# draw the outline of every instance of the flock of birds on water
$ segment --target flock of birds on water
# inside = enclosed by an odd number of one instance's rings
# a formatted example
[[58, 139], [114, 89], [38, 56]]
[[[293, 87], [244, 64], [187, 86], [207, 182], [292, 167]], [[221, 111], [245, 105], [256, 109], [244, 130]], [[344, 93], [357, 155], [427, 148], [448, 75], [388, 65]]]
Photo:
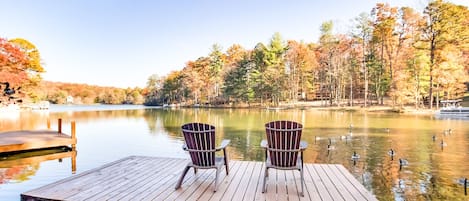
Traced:
[[[456, 183], [464, 186], [464, 192], [466, 196], [467, 194], [467, 186], [469, 185], [469, 181], [468, 178], [462, 177], [457, 179]], [[350, 124], [349, 129], [349, 133], [345, 135], [341, 135], [339, 138], [346, 141], [351, 140], [353, 135], [353, 126], [354, 125]], [[328, 152], [335, 149], [335, 148], [334, 144], [336, 140], [333, 138], [328, 138], [327, 150]], [[409, 163], [407, 159], [403, 158], [399, 158], [398, 160], [399, 166], [399, 170], [401, 170], [403, 166], [404, 167], [409, 165]], [[360, 159], [360, 155], [355, 151], [354, 150], [351, 156], [351, 161], [352, 161], [355, 166], [356, 162]], [[387, 153], [391, 158], [391, 162], [392, 161], [394, 160], [394, 156], [396, 156], [396, 152], [395, 150], [391, 148]], [[444, 147], [448, 146], [446, 142], [442, 138], [439, 143], [439, 145], [443, 151]], [[442, 135], [445, 136], [450, 136], [452, 133], [452, 129], [447, 129], [445, 130], [444, 130]], [[432, 141], [435, 142], [437, 141], [437, 137], [436, 135], [432, 135]], [[384, 128], [384, 132], [390, 134], [390, 129], [388, 128]], [[316, 136], [314, 141], [321, 140], [321, 137], [317, 136]]]

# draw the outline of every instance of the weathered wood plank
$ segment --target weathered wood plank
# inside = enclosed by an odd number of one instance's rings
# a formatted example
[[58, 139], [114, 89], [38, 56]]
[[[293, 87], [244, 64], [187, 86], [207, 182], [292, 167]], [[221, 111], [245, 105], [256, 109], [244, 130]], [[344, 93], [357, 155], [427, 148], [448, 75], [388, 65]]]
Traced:
[[270, 168], [268, 170], [268, 175], [266, 183], [266, 192], [264, 192], [265, 198], [265, 200], [269, 201], [272, 200], [277, 200], [277, 191], [276, 187], [277, 179], [277, 170]]
[[332, 173], [334, 176], [335, 177], [330, 179], [337, 179], [335, 180], [339, 181], [338, 184], [343, 186], [341, 188], [350, 195], [356, 200], [360, 201], [363, 200], [367, 200], [367, 198], [362, 195], [356, 188], [352, 188], [353, 184], [349, 182], [347, 178], [343, 176], [341, 172], [339, 171], [335, 165], [326, 165], [328, 166], [323, 168], [328, 168]]
[[178, 160], [166, 159], [167, 163], [160, 162], [158, 163], [162, 165], [157, 168], [155, 168], [158, 172], [149, 176], [141, 181], [140, 183], [131, 187], [124, 193], [122, 193], [116, 196], [115, 197], [116, 200], [135, 200], [134, 196], [135, 197], [148, 191], [153, 187], [157, 187], [171, 178], [171, 175], [167, 175], [169, 174], [167, 173], [172, 171], [179, 166], [182, 166], [177, 164], [180, 164], [180, 160]]
[[[171, 201], [172, 200], [185, 200], [193, 194], [200, 188], [204, 190], [205, 192], [205, 189], [209, 186], [206, 186], [200, 187], [204, 184], [209, 184], [213, 188], [212, 184], [214, 184], [214, 181], [216, 174], [215, 175], [216, 170], [214, 169], [199, 169], [197, 174], [193, 176], [194, 180], [193, 180], [192, 184], [184, 186], [184, 188], [181, 187], [181, 190], [174, 191], [167, 197], [163, 200]], [[156, 199], [159, 200], [161, 199]]]
[[356, 178], [354, 178], [352, 174], [351, 174], [346, 170], [344, 166], [340, 165], [336, 165], [335, 167], [341, 172], [343, 176], [347, 178], [348, 180], [352, 185], [348, 187], [352, 187], [358, 190], [363, 196], [367, 198], [367, 200], [373, 201], [377, 201], [376, 197], [374, 196], [373, 195], [373, 194], [366, 190], [366, 188], [361, 184], [359, 182]]
[[193, 169], [189, 170], [189, 171], [186, 175], [182, 184], [181, 188], [180, 188], [176, 190], [174, 189], [176, 184], [177, 179], [179, 179], [179, 178], [183, 169], [182, 167], [181, 169], [177, 170], [178, 173], [175, 181], [167, 189], [157, 196], [153, 198], [150, 198], [154, 196], [151, 196], [142, 200], [175, 200], [178, 196], [183, 194], [187, 191], [189, 191], [193, 192], [199, 184], [206, 183], [203, 181], [207, 180], [207, 182], [212, 183], [214, 178], [215, 178], [215, 169], [199, 170], [198, 171], [195, 175]]
[[[213, 200], [220, 201], [223, 195], [231, 186], [232, 181], [241, 175], [243, 171], [240, 166], [244, 164], [239, 161], [234, 161], [230, 163], [230, 169], [231, 167], [229, 174], [225, 176], [224, 180], [221, 180], [217, 192], [209, 191], [208, 191], [199, 198], [199, 200]], [[213, 187], [214, 186], [210, 187], [213, 188]]]
[[[287, 192], [289, 196], [289, 201], [296, 201], [301, 199], [302, 198], [300, 194], [301, 190], [301, 184], [300, 171], [296, 170], [291, 170], [293, 171], [285, 171], [287, 180], [286, 186], [287, 188]], [[307, 196], [307, 194], [308, 193], [304, 192], [305, 196]], [[296, 195], [298, 197], [296, 197], [292, 195]]]
[[277, 172], [277, 180], [275, 184], [276, 185], [277, 193], [277, 200], [288, 200], [286, 176], [286, 174], [284, 174], [288, 171], [282, 170], [276, 170]]
[[113, 190], [119, 186], [120, 184], [128, 181], [135, 177], [139, 174], [143, 174], [150, 169], [145, 166], [149, 163], [142, 163], [142, 161], [150, 160], [147, 158], [145, 158], [138, 160], [140, 158], [135, 158], [135, 162], [125, 167], [123, 171], [119, 172], [112, 172], [109, 176], [105, 178], [101, 177], [100, 179], [95, 181], [98, 185], [94, 185], [86, 188], [71, 196], [64, 199], [69, 200], [79, 200], [92, 199], [93, 197], [109, 193], [109, 191]]
[[[164, 192], [170, 190], [174, 190], [175, 184], [181, 173], [181, 170], [187, 165], [188, 161], [189, 160], [184, 160], [183, 159], [181, 163], [179, 158], [178, 162], [178, 164], [173, 166], [173, 168], [169, 169], [170, 170], [166, 172], [166, 176], [158, 180], [153, 180], [155, 181], [149, 188], [142, 192], [143, 193], [138, 194], [130, 199], [128, 200], [145, 200], [143, 199], [151, 200], [151, 199], [160, 195]], [[189, 176], [191, 172], [189, 172], [186, 176], [188, 180], [190, 180], [190, 176]]]
[[[247, 189], [248, 186], [254, 171], [255, 165], [256, 165], [255, 162], [245, 162], [248, 163], [248, 164], [245, 170], [243, 177], [238, 185], [236, 189], [233, 193], [231, 197], [236, 197], [242, 200], [245, 195], [247, 191], [251, 190], [252, 189]], [[225, 199], [229, 199], [230, 198], [230, 194], [225, 194]]]
[[[323, 200], [325, 201], [329, 200], [333, 200], [333, 199], [329, 193], [324, 183], [322, 178], [318, 175], [314, 167], [314, 165], [306, 164], [305, 167], [307, 169], [309, 177], [314, 185], [316, 187], [319, 198], [319, 200]], [[315, 194], [312, 194], [311, 197], [315, 197]], [[307, 184], [309, 183], [308, 181]]]
[[319, 165], [315, 165], [317, 166], [313, 166], [314, 169], [317, 173], [321, 179], [327, 190], [331, 196], [333, 200], [344, 200], [344, 199], [340, 194], [338, 190], [334, 184], [335, 181], [331, 181], [329, 177], [327, 175]]
[[199, 170], [196, 175], [191, 169], [187, 175], [181, 188], [177, 190], [173, 189], [179, 177], [188, 160], [184, 159], [179, 159], [131, 156], [103, 166], [21, 194], [23, 200], [38, 200], [43, 199], [68, 200], [177, 200], [286, 200], [377, 200], [374, 196], [365, 189], [342, 165], [320, 164], [305, 164], [305, 198], [298, 195], [301, 190], [300, 175], [298, 171], [289, 171], [270, 169], [269, 174], [268, 191], [261, 194], [264, 171], [264, 163], [249, 161], [230, 161], [230, 175], [225, 175], [224, 170], [220, 173], [220, 184], [217, 192], [213, 192], [215, 174], [215, 170]]
[[243, 200], [247, 201], [250, 200], [250, 201], [255, 200], [255, 197], [260, 191], [259, 187], [258, 189], [258, 184], [262, 182], [262, 179], [263, 163], [253, 162], [254, 164], [254, 166], [251, 172], [252, 172], [252, 174], [247, 185], [246, 186], [245, 192], [243, 195]]
[[[111, 188], [108, 188], [89, 198], [86, 200], [102, 200], [117, 199], [122, 196], [133, 191], [138, 187], [148, 182], [147, 179], [151, 177], [156, 176], [162, 171], [159, 168], [165, 169], [164, 163], [170, 163], [171, 161], [170, 159], [166, 159], [154, 160], [154, 159], [148, 163], [145, 163], [145, 161], [139, 161], [139, 167], [135, 170], [136, 174], [129, 175], [123, 182], [119, 182], [115, 184], [113, 184]], [[131, 179], [140, 180], [140, 181], [137, 185]], [[161, 167], [155, 168], [153, 167], [158, 164], [161, 164]], [[130, 179], [126, 179], [130, 177], [131, 178]]]
[[313, 178], [310, 177], [313, 176], [309, 173], [308, 164], [305, 164], [304, 168], [305, 186], [305, 200], [322, 200], [320, 194], [319, 196], [319, 192], [318, 188], [315, 183]]
[[[248, 168], [249, 162], [242, 162], [240, 166], [239, 167], [239, 171], [238, 171], [236, 176], [231, 180], [229, 187], [225, 192], [220, 200], [231, 200], [235, 195], [236, 190], [238, 189], [245, 176], [245, 175], [249, 175], [248, 170]], [[216, 195], [213, 199], [217, 199]]]
[[354, 200], [358, 200], [354, 198], [347, 189], [347, 188], [343, 186], [342, 181], [342, 177], [337, 177], [333, 171], [332, 172], [331, 167], [330, 165], [320, 164], [317, 166], [322, 169], [322, 170], [328, 177], [331, 181], [336, 181], [332, 183], [335, 187], [344, 200], [350, 201]]
[[[28, 192], [22, 193], [25, 195], [30, 195], [33, 197], [48, 196], [47, 198], [53, 196], [57, 199], [64, 199], [69, 196], [73, 195], [88, 187], [91, 183], [94, 185], [100, 185], [94, 181], [98, 181], [100, 177], [107, 177], [115, 173], [119, 174], [119, 173], [124, 171], [127, 164], [131, 163], [136, 159], [133, 157], [127, 157], [97, 168], [93, 169], [71, 177], [44, 186]], [[119, 171], [117, 170], [122, 169]]]

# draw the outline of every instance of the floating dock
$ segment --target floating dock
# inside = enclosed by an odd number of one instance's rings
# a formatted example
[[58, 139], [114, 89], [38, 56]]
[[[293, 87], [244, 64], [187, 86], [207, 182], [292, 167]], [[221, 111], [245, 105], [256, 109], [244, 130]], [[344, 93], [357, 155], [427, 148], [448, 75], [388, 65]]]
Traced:
[[199, 170], [196, 175], [193, 171], [189, 171], [180, 189], [175, 190], [175, 185], [188, 161], [187, 159], [164, 158], [141, 156], [131, 156], [50, 184], [21, 194], [21, 200], [146, 200], [201, 200], [205, 201], [238, 200], [318, 200], [367, 200], [376, 201], [376, 197], [368, 191], [341, 165], [333, 164], [304, 164], [305, 178], [305, 197], [298, 196], [301, 189], [299, 171], [269, 170], [269, 176], [266, 193], [261, 192], [264, 170], [264, 162], [242, 161], [230, 161], [230, 174], [226, 176], [223, 170], [220, 176], [220, 182], [217, 193], [213, 191], [215, 174], [215, 170]]
[[[77, 142], [75, 131], [75, 122], [71, 122], [71, 135], [69, 135], [62, 133], [62, 121], [60, 118], [58, 121], [58, 131], [53, 131], [49, 130], [37, 131], [24, 130], [18, 131], [0, 132], [0, 153], [32, 150], [48, 148], [66, 146], [70, 146], [74, 148]], [[48, 126], [50, 129], [50, 125], [48, 122]]]

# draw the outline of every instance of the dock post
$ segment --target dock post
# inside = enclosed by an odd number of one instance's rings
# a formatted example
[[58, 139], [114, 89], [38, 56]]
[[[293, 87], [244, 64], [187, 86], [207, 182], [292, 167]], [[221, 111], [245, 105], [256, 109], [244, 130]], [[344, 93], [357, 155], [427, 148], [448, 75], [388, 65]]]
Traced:
[[58, 120], [58, 133], [62, 133], [62, 120], [60, 117]]
[[76, 172], [76, 159], [77, 153], [75, 149], [76, 148], [72, 148], [72, 153], [71, 162], [71, 166], [72, 174], [75, 174]]
[[[76, 141], [76, 125], [75, 121], [72, 121], [71, 124], [71, 137], [74, 142]], [[72, 148], [75, 149], [76, 144], [72, 144]]]
[[75, 174], [76, 172], [76, 139], [76, 123], [77, 122], [73, 121], [71, 123], [71, 136], [73, 144], [71, 145], [72, 149], [72, 158], [71, 162], [72, 174]]

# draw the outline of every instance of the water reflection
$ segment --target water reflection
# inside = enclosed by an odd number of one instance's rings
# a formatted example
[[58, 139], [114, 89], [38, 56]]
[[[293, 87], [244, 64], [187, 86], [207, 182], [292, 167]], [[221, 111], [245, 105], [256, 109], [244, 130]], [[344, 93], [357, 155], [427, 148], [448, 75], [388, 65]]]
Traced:
[[[467, 200], [462, 186], [456, 182], [457, 178], [468, 177], [469, 157], [469, 124], [463, 120], [437, 120], [427, 116], [404, 115], [380, 113], [338, 112], [314, 110], [294, 110], [274, 111], [254, 109], [200, 109], [146, 109], [83, 111], [76, 110], [71, 112], [59, 110], [45, 114], [23, 113], [15, 120], [0, 120], [0, 131], [20, 129], [37, 129], [45, 126], [47, 119], [63, 118], [65, 122], [76, 121], [79, 154], [77, 158], [77, 172], [87, 170], [129, 155], [143, 155], [173, 157], [188, 157], [181, 149], [182, 141], [180, 125], [190, 122], [202, 122], [214, 125], [217, 130], [217, 140], [226, 139], [232, 140], [229, 149], [231, 159], [262, 161], [264, 156], [259, 144], [265, 135], [264, 124], [272, 120], [286, 119], [301, 122], [304, 126], [303, 139], [310, 143], [303, 159], [309, 163], [336, 163], [344, 165], [353, 175], [381, 200]], [[44, 173], [43, 179], [47, 180], [52, 173]], [[354, 152], [361, 157], [352, 160]], [[36, 181], [40, 184], [51, 183], [46, 181]], [[28, 168], [39, 168], [37, 164]], [[65, 173], [60, 176], [65, 177], [71, 173]], [[31, 188], [23, 189], [18, 194]]]
[[67, 147], [58, 147], [56, 148], [52, 148], [40, 150], [23, 152], [8, 153], [4, 153], [0, 154], [0, 182], [1, 184], [13, 182], [20, 182], [28, 180], [34, 175], [39, 168], [41, 162], [52, 160], [56, 160], [61, 161], [66, 158], [71, 158], [71, 173], [75, 173], [76, 169], [76, 157], [77, 153], [75, 149], [70, 149]]

